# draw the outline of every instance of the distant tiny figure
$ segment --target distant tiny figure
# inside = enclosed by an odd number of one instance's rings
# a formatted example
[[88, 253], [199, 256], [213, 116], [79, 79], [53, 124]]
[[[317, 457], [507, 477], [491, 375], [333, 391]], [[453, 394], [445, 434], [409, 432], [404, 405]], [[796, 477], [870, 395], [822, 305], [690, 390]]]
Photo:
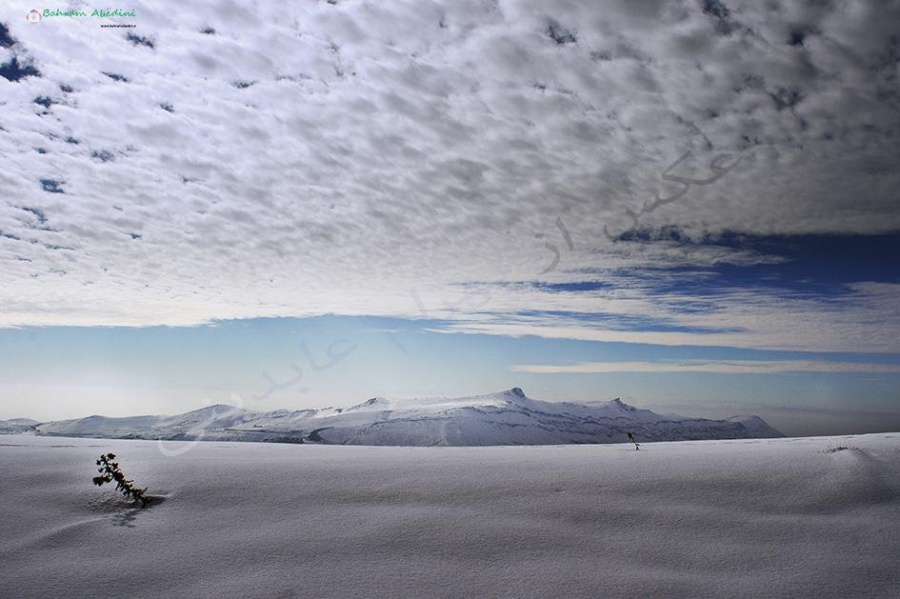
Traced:
[[636, 441], [631, 431], [626, 432], [628, 440], [634, 443], [636, 450], [639, 450], [639, 445]]

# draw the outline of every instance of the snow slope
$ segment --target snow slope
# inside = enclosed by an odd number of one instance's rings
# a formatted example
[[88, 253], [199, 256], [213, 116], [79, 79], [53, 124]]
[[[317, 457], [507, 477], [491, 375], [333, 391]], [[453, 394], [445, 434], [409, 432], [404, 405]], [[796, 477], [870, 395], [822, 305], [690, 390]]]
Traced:
[[[91, 597], [268, 598], [447, 597], [533, 598], [542, 597], [633, 597], [883, 599], [900, 597], [900, 433], [849, 437], [655, 443], [635, 451], [629, 444], [527, 447], [363, 447], [216, 442], [200, 443], [54, 438], [18, 435], [0, 438], [0, 598]], [[91, 485], [95, 458], [114, 450], [125, 472], [159, 500], [146, 509], [131, 508], [110, 489]]]
[[626, 441], [626, 431], [632, 431], [639, 441], [658, 441], [781, 437], [779, 433], [757, 417], [737, 417], [725, 421], [664, 416], [629, 406], [618, 400], [596, 405], [541, 401], [528, 398], [520, 388], [514, 388], [504, 392], [475, 397], [406, 399], [373, 398], [350, 408], [260, 413], [228, 406], [213, 406], [178, 416], [145, 416], [126, 418], [95, 417], [42, 424], [37, 427], [38, 434], [63, 436], [181, 440], [195, 439], [214, 440], [302, 442], [362, 445], [440, 446], [528, 445], [586, 443], [616, 443]]

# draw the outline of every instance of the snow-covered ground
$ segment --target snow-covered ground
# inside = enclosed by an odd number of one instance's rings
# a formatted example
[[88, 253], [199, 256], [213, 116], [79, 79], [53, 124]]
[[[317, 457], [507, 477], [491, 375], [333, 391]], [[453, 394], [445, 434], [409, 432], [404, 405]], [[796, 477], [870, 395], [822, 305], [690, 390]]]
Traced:
[[[214, 442], [192, 443], [0, 436], [0, 597], [267, 597], [731, 597], [900, 598], [900, 433], [848, 437], [647, 443], [638, 451], [626, 444], [525, 447], [373, 447]], [[124, 472], [161, 499], [146, 509], [130, 508], [110, 488], [91, 485], [95, 459], [108, 450], [117, 453]]]

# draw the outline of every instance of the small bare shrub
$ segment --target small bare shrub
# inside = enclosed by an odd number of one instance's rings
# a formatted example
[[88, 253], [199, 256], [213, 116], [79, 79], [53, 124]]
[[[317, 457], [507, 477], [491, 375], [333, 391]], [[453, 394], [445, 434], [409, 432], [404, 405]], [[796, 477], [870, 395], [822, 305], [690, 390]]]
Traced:
[[100, 476], [93, 477], [93, 481], [97, 486], [101, 486], [106, 483], [116, 482], [116, 490], [121, 492], [126, 499], [131, 498], [135, 503], [139, 501], [143, 508], [150, 502], [151, 498], [145, 495], [146, 488], [142, 489], [134, 487], [133, 480], [127, 479], [124, 473], [120, 470], [118, 462], [112, 461], [116, 459], [116, 455], [112, 453], [102, 455], [96, 462]]

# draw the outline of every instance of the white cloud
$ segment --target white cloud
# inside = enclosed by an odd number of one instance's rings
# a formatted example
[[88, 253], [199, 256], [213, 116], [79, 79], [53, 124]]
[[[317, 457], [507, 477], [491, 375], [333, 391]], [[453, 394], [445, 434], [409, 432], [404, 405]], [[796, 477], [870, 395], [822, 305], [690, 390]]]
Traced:
[[645, 361], [631, 362], [582, 362], [571, 365], [543, 365], [537, 364], [512, 366], [511, 371], [540, 374], [603, 373], [638, 373], [689, 372], [743, 374], [763, 374], [808, 372], [827, 373], [900, 373], [900, 365], [869, 363], [842, 362], [819, 360], [785, 360], [775, 361], [753, 360], [664, 360], [649, 362]]
[[[895, 191], [898, 187], [897, 97], [884, 55], [893, 15], [841, 4], [830, 10], [785, 4], [777, 16], [755, 3], [729, 3], [725, 21], [703, 13], [696, 2], [470, 2], [210, 3], [136, 3], [135, 30], [101, 29], [95, 19], [47, 19], [35, 26], [23, 20], [31, 6], [15, 1], [0, 16], [19, 43], [4, 53], [30, 59], [44, 76], [0, 82], [0, 157], [0, 233], [2, 326], [61, 324], [104, 325], [195, 324], [215, 319], [331, 313], [421, 316], [408, 290], [416, 289], [431, 315], [452, 318], [468, 329], [678, 343], [825, 348], [896, 348], [896, 329], [877, 322], [896, 302], [861, 288], [836, 311], [812, 302], [748, 294], [725, 297], [711, 314], [685, 315], [634, 282], [614, 275], [615, 269], [772, 259], [743, 252], [670, 246], [627, 248], [609, 243], [602, 230], [623, 231], [632, 224], [624, 211], [679, 189], [660, 173], [690, 149], [683, 173], [708, 174], [710, 161], [725, 151], [741, 157], [740, 165], [714, 184], [694, 187], [683, 198], [642, 217], [642, 225], [678, 224], [687, 234], [728, 229], [756, 232], [877, 232], [900, 228]], [[519, 323], [497, 316], [534, 308], [657, 318], [686, 327], [714, 326], [740, 332], [705, 334], [608, 330], [578, 322]], [[545, 294], [522, 287], [490, 288], [489, 300], [453, 308], [463, 284], [531, 281], [568, 282], [590, 268], [619, 289], [599, 297], [589, 294]], [[789, 22], [808, 32], [802, 46], [791, 46]], [[559, 269], [539, 276], [553, 258], [548, 242], [562, 253]], [[152, 40], [154, 49], [125, 40], [126, 30]], [[560, 217], [575, 244], [570, 251], [555, 224]], [[40, 180], [51, 181], [65, 193], [46, 192]], [[41, 227], [27, 207], [47, 216]], [[49, 108], [33, 102], [41, 96], [54, 102]]]

